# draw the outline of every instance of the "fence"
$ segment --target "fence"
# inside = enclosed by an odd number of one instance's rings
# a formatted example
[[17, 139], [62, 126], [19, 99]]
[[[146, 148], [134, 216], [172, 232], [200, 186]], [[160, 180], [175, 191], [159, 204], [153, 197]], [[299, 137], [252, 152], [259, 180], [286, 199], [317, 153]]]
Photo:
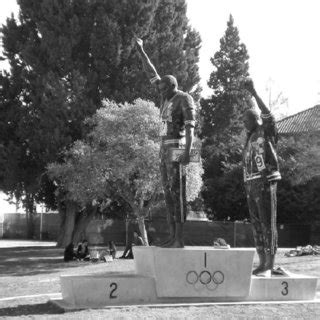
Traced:
[[[234, 222], [204, 221], [187, 221], [185, 224], [185, 241], [186, 245], [212, 245], [214, 238], [223, 238], [233, 247], [254, 247], [251, 225], [250, 223]], [[121, 220], [99, 219], [93, 219], [87, 227], [84, 235], [91, 245], [102, 245], [112, 240], [119, 245], [124, 245], [126, 237], [125, 225], [125, 221]], [[320, 240], [313, 234], [320, 229], [310, 225], [285, 224], [283, 225], [278, 225], [279, 243], [279, 247], [294, 247], [299, 245], [316, 244], [312, 242]], [[26, 238], [26, 219], [24, 214], [5, 214], [3, 224], [3, 238], [18, 238], [22, 239]], [[59, 215], [55, 213], [44, 213], [42, 216], [42, 240], [56, 240], [60, 229], [60, 222]], [[160, 218], [145, 222], [151, 244], [160, 242], [165, 239], [168, 234], [166, 220]], [[40, 240], [40, 215], [35, 217], [35, 238]], [[132, 230], [138, 230], [137, 224], [132, 223]]]
[[[42, 220], [40, 213], [34, 217], [34, 235], [35, 239], [50, 240], [56, 240], [59, 232], [60, 227], [60, 223], [59, 214], [55, 213], [42, 213]], [[4, 214], [3, 226], [2, 228], [3, 232], [2, 237], [12, 239], [27, 239], [26, 215], [24, 214], [14, 213], [16, 214]], [[41, 231], [41, 238], [40, 235], [40, 229]]]

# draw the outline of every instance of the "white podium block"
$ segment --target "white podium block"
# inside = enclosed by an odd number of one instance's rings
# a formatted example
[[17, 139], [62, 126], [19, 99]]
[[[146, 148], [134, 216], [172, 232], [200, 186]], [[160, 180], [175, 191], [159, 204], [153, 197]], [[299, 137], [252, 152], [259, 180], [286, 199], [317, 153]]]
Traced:
[[155, 289], [154, 279], [133, 274], [117, 273], [108, 273], [106, 274], [70, 276], [61, 276], [61, 288], [63, 300], [71, 307], [80, 308], [96, 308], [111, 305], [136, 304], [144, 304], [154, 302], [157, 300]]
[[251, 275], [255, 249], [240, 248], [228, 249], [216, 249], [212, 247], [190, 247], [175, 249], [152, 247], [134, 247], [135, 273], [121, 272], [108, 272], [100, 274], [69, 275], [61, 276], [61, 288], [63, 300], [55, 303], [66, 309], [98, 308], [112, 306], [128, 305], [198, 303], [276, 303], [296, 301], [313, 302], [316, 296], [317, 278], [293, 274], [289, 277], [279, 276], [273, 276], [269, 278], [256, 277]]
[[216, 249], [212, 247], [190, 247], [173, 249], [169, 248], [147, 247], [134, 247], [134, 252], [137, 274], [155, 278], [157, 297], [162, 298], [182, 297], [181, 298], [205, 297], [209, 298], [214, 297], [223, 297], [227, 299], [234, 298], [245, 297], [249, 295], [252, 267], [255, 250], [243, 248], [231, 249]]
[[315, 298], [317, 283], [317, 277], [312, 277], [295, 274], [289, 277], [279, 276], [273, 276], [270, 278], [265, 278], [252, 276], [251, 288], [249, 296], [247, 298], [248, 301], [281, 301], [308, 300], [312, 300]]

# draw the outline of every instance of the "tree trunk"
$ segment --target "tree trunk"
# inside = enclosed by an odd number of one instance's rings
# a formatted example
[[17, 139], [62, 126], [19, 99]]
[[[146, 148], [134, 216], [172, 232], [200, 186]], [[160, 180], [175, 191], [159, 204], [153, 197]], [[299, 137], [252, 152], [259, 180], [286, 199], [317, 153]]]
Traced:
[[27, 235], [27, 239], [33, 239], [34, 237], [34, 214], [35, 208], [33, 195], [27, 193], [26, 196], [24, 206], [25, 204], [26, 216], [26, 221]]
[[74, 229], [73, 235], [72, 240], [73, 238], [73, 243], [77, 243], [84, 239], [85, 234], [85, 230], [88, 225], [93, 218], [94, 216], [94, 214], [97, 210], [97, 208], [87, 208], [84, 212], [79, 215], [79, 219], [77, 219]]
[[130, 222], [129, 217], [127, 214], [125, 221], [125, 229], [126, 235], [125, 246], [127, 247], [129, 243], [129, 224]]
[[58, 209], [60, 220], [60, 225], [59, 232], [57, 240], [57, 242], [56, 246], [58, 247], [62, 247], [62, 244], [65, 231], [66, 212], [66, 211], [65, 207], [62, 202], [58, 202]]
[[138, 223], [139, 229], [143, 242], [145, 246], [149, 246], [148, 237], [147, 238], [147, 233], [145, 225], [145, 221], [143, 216], [138, 216]]
[[59, 237], [57, 245], [59, 247], [65, 247], [69, 244], [71, 243], [74, 230], [76, 213], [77, 206], [76, 203], [75, 203], [71, 201], [67, 201], [66, 203], [65, 216], [64, 226], [61, 231], [62, 234], [59, 235]]
[[34, 225], [33, 216], [32, 212], [26, 211], [26, 221], [27, 235], [27, 239], [33, 239], [34, 237]]

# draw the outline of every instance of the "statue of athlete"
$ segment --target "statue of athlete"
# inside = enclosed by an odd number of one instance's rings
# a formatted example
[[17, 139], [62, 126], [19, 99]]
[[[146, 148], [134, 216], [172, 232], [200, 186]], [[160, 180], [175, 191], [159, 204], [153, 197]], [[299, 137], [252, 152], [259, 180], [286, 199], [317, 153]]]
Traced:
[[[167, 220], [169, 228], [169, 239], [161, 246], [171, 248], [180, 248], [184, 247], [183, 234], [183, 228], [186, 217], [186, 180], [185, 167], [190, 161], [190, 153], [192, 146], [194, 134], [195, 118], [195, 107], [192, 97], [187, 93], [178, 90], [178, 84], [176, 78], [171, 75], [167, 75], [160, 77], [156, 69], [150, 60], [143, 47], [143, 40], [136, 38], [137, 47], [143, 64], [144, 70], [147, 74], [151, 83], [155, 85], [160, 92], [161, 96], [160, 116], [161, 120], [161, 140], [160, 163], [161, 178], [164, 191], [167, 210]], [[177, 163], [170, 158], [170, 148], [180, 148], [184, 150]]]
[[253, 232], [256, 248], [259, 258], [259, 265], [253, 272], [253, 274], [268, 277], [273, 273], [280, 274], [286, 273], [280, 268], [274, 271], [274, 264], [277, 247], [277, 227], [276, 223], [277, 213], [277, 183], [281, 178], [277, 156], [276, 149], [278, 139], [275, 119], [255, 90], [254, 85], [251, 79], [244, 79], [244, 87], [254, 97], [261, 112], [261, 120], [258, 113], [252, 109], [246, 111], [243, 118], [245, 127], [247, 131], [247, 137], [243, 153], [243, 162], [244, 180], [251, 222], [253, 227]]

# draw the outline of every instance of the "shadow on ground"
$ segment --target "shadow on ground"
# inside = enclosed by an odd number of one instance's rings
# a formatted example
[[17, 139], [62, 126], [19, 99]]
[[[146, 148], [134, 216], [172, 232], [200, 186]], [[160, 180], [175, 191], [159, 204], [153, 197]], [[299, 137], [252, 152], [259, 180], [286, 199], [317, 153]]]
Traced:
[[52, 247], [23, 247], [19, 248], [0, 248], [0, 277], [13, 276], [26, 276], [58, 272], [64, 269], [72, 268], [81, 266], [81, 264], [86, 264], [89, 262], [81, 262], [75, 261], [67, 263], [63, 261], [63, 249]]
[[20, 316], [29, 315], [27, 316], [36, 315], [40, 315], [59, 314], [64, 313], [64, 310], [55, 305], [51, 302], [41, 304], [21, 305], [14, 307], [1, 308], [0, 311], [0, 317], [9, 316], [13, 317], [16, 316], [16, 317]]

